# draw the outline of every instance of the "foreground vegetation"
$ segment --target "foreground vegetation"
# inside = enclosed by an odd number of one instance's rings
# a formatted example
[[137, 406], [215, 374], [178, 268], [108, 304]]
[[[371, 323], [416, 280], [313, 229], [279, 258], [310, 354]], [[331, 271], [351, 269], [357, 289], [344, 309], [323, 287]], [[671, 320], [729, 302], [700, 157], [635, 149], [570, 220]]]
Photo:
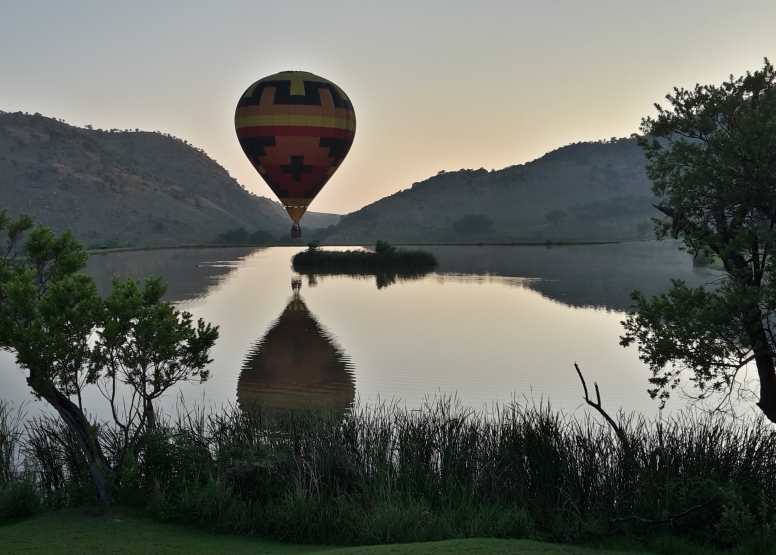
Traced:
[[[712, 416], [686, 414], [669, 420], [619, 419], [627, 442], [593, 419], [577, 420], [554, 412], [548, 407], [509, 405], [491, 415], [473, 412], [444, 399], [415, 412], [391, 406], [358, 408], [340, 420], [317, 414], [295, 414], [273, 421], [258, 411], [187, 412], [146, 432], [137, 459], [125, 468], [121, 502], [138, 508], [161, 521], [194, 525], [214, 531], [243, 534], [307, 544], [360, 545], [424, 542], [466, 538], [506, 538], [609, 545], [617, 538], [632, 546], [674, 546], [664, 552], [678, 552], [675, 545], [701, 546], [763, 554], [776, 547], [776, 485], [771, 478], [776, 470], [776, 431], [763, 419], [735, 423]], [[0, 485], [0, 521], [17, 519], [46, 507], [78, 505], [93, 499], [94, 490], [72, 434], [56, 420], [40, 417], [28, 422], [25, 435], [7, 417], [3, 435], [4, 482]], [[108, 427], [95, 429], [101, 436], [110, 436]]]
[[437, 266], [438, 262], [433, 254], [427, 251], [398, 249], [394, 246], [384, 241], [378, 240], [374, 252], [366, 251], [343, 251], [321, 250], [317, 242], [308, 243], [308, 249], [295, 255], [292, 259], [294, 269], [303, 273], [307, 270], [356, 270], [360, 271], [396, 269], [432, 269]]

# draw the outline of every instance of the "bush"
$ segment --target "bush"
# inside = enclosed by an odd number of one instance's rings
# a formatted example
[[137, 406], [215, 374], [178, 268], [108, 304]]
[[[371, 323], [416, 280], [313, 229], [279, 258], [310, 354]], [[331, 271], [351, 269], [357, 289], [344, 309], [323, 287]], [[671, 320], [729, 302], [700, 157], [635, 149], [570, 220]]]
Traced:
[[310, 270], [371, 271], [393, 269], [431, 269], [437, 266], [438, 262], [432, 253], [420, 250], [409, 250], [399, 249], [382, 240], [378, 240], [375, 247], [375, 252], [361, 251], [342, 251], [322, 250], [316, 241], [308, 243], [308, 249], [295, 255], [292, 259], [292, 263], [295, 270], [301, 273], [306, 273]]
[[13, 482], [5, 489], [0, 489], [0, 523], [7, 522], [31, 516], [38, 510], [40, 504], [38, 494], [33, 483], [27, 480]]

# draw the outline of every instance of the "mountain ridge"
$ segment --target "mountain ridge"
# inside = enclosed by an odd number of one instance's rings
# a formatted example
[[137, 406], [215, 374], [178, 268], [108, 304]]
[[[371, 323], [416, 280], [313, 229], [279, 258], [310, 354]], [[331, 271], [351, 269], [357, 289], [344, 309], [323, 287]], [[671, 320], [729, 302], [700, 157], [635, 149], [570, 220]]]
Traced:
[[485, 242], [603, 241], [645, 238], [652, 226], [649, 218], [659, 215], [652, 205], [655, 201], [644, 167], [645, 160], [635, 137], [604, 141], [577, 143], [556, 149], [531, 162], [491, 171], [467, 169], [451, 172], [444, 171], [344, 216], [340, 223], [322, 237], [324, 244], [368, 244], [380, 239], [396, 242], [456, 243]]
[[[82, 129], [45, 116], [0, 112], [0, 207], [8, 208], [11, 217], [23, 212], [33, 214], [38, 222], [60, 232], [71, 228], [78, 239], [92, 249], [98, 246], [121, 247], [176, 246], [221, 242], [244, 242], [259, 237], [262, 242], [292, 242], [289, 235], [290, 221], [281, 204], [246, 191], [223, 167], [186, 141], [159, 132]], [[490, 171], [481, 168], [444, 171], [344, 216], [308, 212], [305, 216], [303, 241], [318, 240], [325, 244], [373, 244], [379, 239], [397, 243], [475, 243], [627, 240], [645, 238], [652, 227], [649, 218], [659, 216], [644, 168], [645, 158], [633, 137], [571, 144], [554, 150], [530, 162]]]
[[[262, 230], [274, 237], [282, 238], [289, 233], [290, 221], [280, 203], [249, 193], [220, 165], [188, 142], [160, 132], [107, 130], [74, 127], [54, 118], [28, 114], [0, 112], [0, 207], [7, 208], [11, 217], [23, 212], [36, 216], [36, 221], [59, 232], [72, 228], [77, 239], [88, 246], [106, 245], [121, 247], [138, 246], [168, 246], [212, 243], [219, 235], [237, 227], [251, 231]], [[339, 215], [308, 213], [304, 222], [310, 227], [325, 227], [339, 221]]]

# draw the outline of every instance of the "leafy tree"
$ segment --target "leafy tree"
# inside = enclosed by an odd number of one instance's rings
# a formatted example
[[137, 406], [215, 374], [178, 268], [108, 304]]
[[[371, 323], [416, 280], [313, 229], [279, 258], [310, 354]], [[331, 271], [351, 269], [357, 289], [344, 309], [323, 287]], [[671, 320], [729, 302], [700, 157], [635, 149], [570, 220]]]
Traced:
[[726, 269], [716, 288], [691, 288], [676, 280], [669, 292], [648, 300], [639, 291], [632, 294], [636, 309], [627, 317], [622, 345], [638, 342], [641, 359], [649, 364], [652, 372], [650, 393], [664, 401], [686, 375], [704, 398], [719, 391], [729, 400], [739, 371], [751, 361], [756, 365], [759, 384], [759, 408], [770, 420], [776, 422], [776, 371], [773, 364], [776, 353], [776, 281], [773, 253], [776, 246], [776, 72], [766, 58], [763, 69], [738, 78], [733, 77], [719, 86], [696, 86], [693, 90], [676, 89], [666, 97], [672, 108], [666, 109], [656, 104], [657, 117], [642, 119], [640, 144], [648, 160], [646, 170], [659, 201], [656, 206], [667, 218], [655, 223], [658, 239], [670, 235], [683, 241], [686, 249], [695, 256], [717, 257]]
[[565, 211], [558, 209], [553, 209], [548, 212], [545, 217], [549, 222], [556, 226], [567, 217], [567, 213]]
[[379, 255], [391, 255], [396, 251], [396, 247], [387, 242], [388, 241], [378, 240], [375, 247], [375, 252]]
[[[33, 228], [33, 218], [24, 215], [13, 222], [3, 209], [0, 213], [0, 348], [16, 353], [16, 361], [27, 373], [27, 382], [35, 396], [48, 402], [73, 434], [84, 456], [99, 500], [107, 504], [117, 500], [126, 464], [133, 462], [142, 444], [143, 433], [155, 424], [153, 402], [179, 382], [192, 380], [205, 381], [208, 377], [209, 352], [218, 336], [218, 329], [199, 320], [195, 326], [189, 313], [181, 312], [162, 300], [166, 287], [159, 278], [146, 280], [142, 291], [136, 281], [114, 279], [112, 292], [104, 299], [100, 298], [93, 280], [80, 272], [89, 257], [70, 231], [58, 236], [45, 227]], [[82, 393], [87, 386], [98, 387], [109, 403], [113, 425], [108, 429], [88, 420]]]

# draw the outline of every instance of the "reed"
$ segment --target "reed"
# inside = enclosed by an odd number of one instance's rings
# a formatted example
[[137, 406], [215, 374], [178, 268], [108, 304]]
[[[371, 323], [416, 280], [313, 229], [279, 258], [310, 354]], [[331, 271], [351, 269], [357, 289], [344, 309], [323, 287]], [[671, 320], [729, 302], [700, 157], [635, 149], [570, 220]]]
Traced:
[[0, 489], [4, 489], [17, 479], [20, 469], [20, 446], [23, 433], [23, 425], [24, 415], [23, 406], [17, 407], [7, 401], [0, 399]]
[[2, 523], [31, 515], [37, 508], [39, 497], [34, 485], [23, 465], [21, 451], [24, 434], [23, 435], [25, 413], [23, 404], [18, 407], [0, 398], [0, 523]]
[[662, 526], [642, 522], [664, 520], [674, 533], [730, 545], [746, 541], [771, 541], [776, 505], [776, 486], [771, 479], [776, 466], [776, 432], [763, 419], [733, 422], [711, 415], [687, 413], [665, 420], [620, 417], [630, 441], [627, 452], [610, 430], [590, 417], [574, 419], [552, 411], [548, 404], [527, 407], [512, 403], [491, 414], [469, 410], [448, 399], [428, 403], [421, 411], [408, 411], [395, 406], [357, 407], [343, 419], [303, 413], [270, 422], [260, 411], [199, 412], [158, 428], [150, 442], [143, 465], [143, 487], [153, 492], [151, 506], [161, 516], [241, 533], [254, 533], [298, 541], [360, 544], [435, 540], [456, 537], [542, 537], [565, 541], [610, 533], [616, 529], [650, 533]]
[[[269, 417], [258, 408], [246, 411], [233, 407], [215, 411], [183, 407], [146, 435], [135, 466], [123, 479], [124, 490], [139, 492], [134, 499], [162, 519], [195, 524], [218, 530], [303, 542], [362, 544], [424, 541], [466, 537], [503, 537], [582, 541], [622, 532], [641, 541], [667, 534], [678, 541], [762, 551], [776, 542], [776, 429], [762, 418], [732, 421], [720, 416], [688, 411], [663, 420], [620, 415], [618, 423], [627, 436], [627, 443], [590, 415], [576, 418], [552, 410], [548, 403], [522, 405], [513, 401], [489, 412], [470, 410], [451, 398], [429, 400], [420, 410], [407, 410], [391, 404], [356, 406], [346, 415], [296, 413]], [[76, 500], [85, 483], [83, 463], [74, 453], [68, 435], [52, 421], [41, 417], [28, 422], [22, 450], [38, 492], [61, 503]]]

